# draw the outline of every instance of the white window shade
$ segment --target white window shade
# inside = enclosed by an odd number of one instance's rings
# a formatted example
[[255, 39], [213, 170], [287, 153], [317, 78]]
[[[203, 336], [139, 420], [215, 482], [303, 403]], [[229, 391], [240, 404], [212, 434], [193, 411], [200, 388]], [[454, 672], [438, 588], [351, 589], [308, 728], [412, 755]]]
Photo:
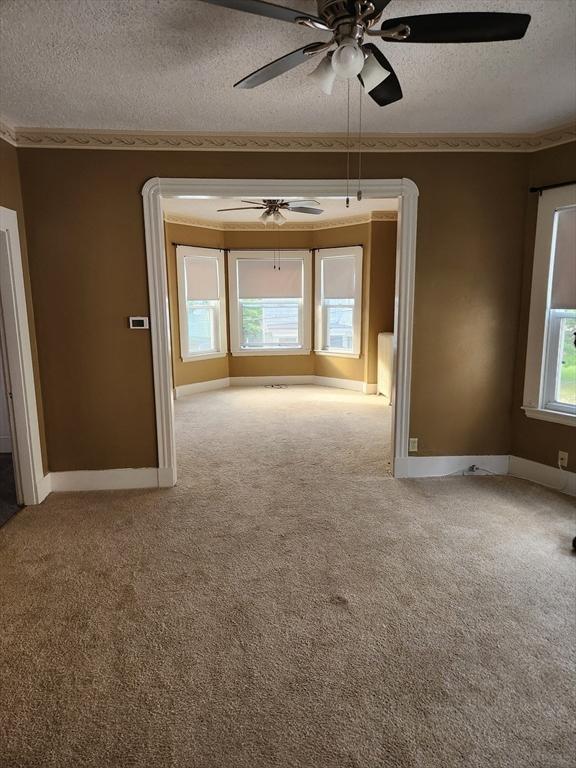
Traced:
[[576, 309], [576, 207], [563, 208], [556, 212], [556, 228], [555, 249], [552, 268], [553, 272], [550, 302], [550, 309]]
[[303, 294], [303, 259], [287, 258], [283, 259], [280, 253], [280, 258], [276, 260], [276, 269], [274, 269], [275, 261], [271, 258], [260, 258], [256, 259], [240, 258], [237, 261], [238, 298], [243, 299], [272, 298], [300, 298]]
[[186, 256], [184, 261], [185, 267], [186, 297], [188, 301], [213, 301], [219, 299], [219, 286], [218, 263], [217, 258], [211, 257]]
[[356, 260], [356, 256], [337, 256], [322, 259], [322, 273], [323, 299], [333, 299], [354, 298], [355, 294], [355, 282]]

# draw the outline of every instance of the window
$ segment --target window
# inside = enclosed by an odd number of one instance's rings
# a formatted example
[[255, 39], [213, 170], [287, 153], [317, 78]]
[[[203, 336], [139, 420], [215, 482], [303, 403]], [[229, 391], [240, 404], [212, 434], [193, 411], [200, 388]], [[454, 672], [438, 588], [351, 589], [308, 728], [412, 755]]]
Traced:
[[315, 349], [316, 353], [356, 357], [360, 356], [362, 277], [362, 247], [357, 246], [348, 248], [322, 249], [316, 251], [316, 330]]
[[307, 251], [231, 251], [229, 255], [231, 338], [233, 355], [292, 354], [309, 354], [311, 317], [310, 284], [311, 254]]
[[576, 185], [544, 191], [539, 202], [533, 273], [524, 397], [524, 409], [528, 416], [565, 423], [575, 423], [576, 417]]
[[224, 263], [222, 251], [210, 249], [185, 246], [177, 246], [177, 264], [181, 359], [187, 361], [225, 356], [227, 352]]

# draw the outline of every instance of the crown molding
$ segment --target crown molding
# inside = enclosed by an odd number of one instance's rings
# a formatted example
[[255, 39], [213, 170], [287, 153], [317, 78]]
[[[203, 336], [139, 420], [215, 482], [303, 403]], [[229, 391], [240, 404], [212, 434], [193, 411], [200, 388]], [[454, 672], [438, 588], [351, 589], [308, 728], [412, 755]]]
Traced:
[[17, 146], [17, 142], [16, 133], [13, 129], [4, 123], [0, 121], [0, 138], [13, 146]]
[[267, 226], [263, 223], [258, 221], [224, 222], [200, 219], [192, 216], [164, 213], [164, 223], [192, 226], [221, 231], [279, 231], [298, 231], [323, 230], [381, 221], [397, 221], [397, 211], [376, 211], [370, 213], [360, 214], [331, 220], [303, 222], [294, 222], [286, 221], [280, 228]]
[[351, 140], [349, 147], [344, 134], [254, 133], [186, 133], [76, 130], [31, 128], [13, 128], [0, 122], [0, 137], [20, 148], [128, 150], [287, 152], [344, 152], [348, 150], [372, 153], [393, 152], [533, 152], [576, 140], [576, 123], [534, 134], [365, 134], [359, 142], [357, 137]]

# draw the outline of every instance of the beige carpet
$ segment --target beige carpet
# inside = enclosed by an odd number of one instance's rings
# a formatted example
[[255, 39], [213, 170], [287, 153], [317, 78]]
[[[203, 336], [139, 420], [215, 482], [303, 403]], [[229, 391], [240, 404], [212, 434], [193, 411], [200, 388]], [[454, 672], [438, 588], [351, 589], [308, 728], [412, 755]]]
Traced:
[[234, 390], [202, 394], [177, 403], [181, 483], [171, 490], [52, 495], [40, 508], [24, 510], [0, 529], [0, 765], [4, 768], [565, 768], [573, 765], [574, 559], [571, 550], [574, 499], [510, 478], [460, 478], [401, 482], [387, 477], [382, 455], [386, 439], [386, 410], [378, 398], [310, 388]]

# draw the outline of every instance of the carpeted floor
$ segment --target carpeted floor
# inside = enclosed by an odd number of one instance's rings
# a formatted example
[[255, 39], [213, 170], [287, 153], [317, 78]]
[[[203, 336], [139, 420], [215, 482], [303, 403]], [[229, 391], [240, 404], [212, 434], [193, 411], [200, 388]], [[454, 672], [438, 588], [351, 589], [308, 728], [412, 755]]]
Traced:
[[5, 768], [564, 768], [573, 765], [574, 697], [574, 614], [573, 499], [517, 479], [492, 477], [399, 481], [387, 477], [383, 462], [386, 410], [377, 397], [305, 387], [282, 390], [240, 389], [201, 394], [176, 403], [181, 482], [174, 490], [51, 495], [41, 507], [25, 509], [0, 529], [0, 764]]

